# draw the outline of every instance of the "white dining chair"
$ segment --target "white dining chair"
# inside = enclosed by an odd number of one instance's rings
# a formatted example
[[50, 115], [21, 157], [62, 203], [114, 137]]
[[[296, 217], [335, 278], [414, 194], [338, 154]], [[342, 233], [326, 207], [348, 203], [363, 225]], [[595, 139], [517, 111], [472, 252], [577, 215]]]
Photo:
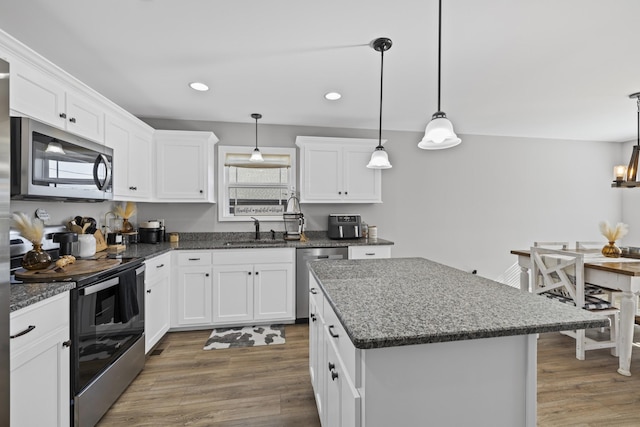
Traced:
[[562, 331], [563, 334], [573, 337], [576, 341], [576, 359], [584, 360], [586, 351], [596, 349], [611, 348], [611, 355], [618, 356], [618, 333], [619, 311], [612, 303], [599, 297], [604, 291], [598, 287], [590, 284], [585, 284], [584, 275], [584, 254], [564, 249], [553, 249], [539, 246], [531, 246], [531, 259], [533, 283], [532, 292], [558, 301], [576, 306], [608, 317], [610, 322], [608, 338], [599, 339], [586, 335], [586, 330]]

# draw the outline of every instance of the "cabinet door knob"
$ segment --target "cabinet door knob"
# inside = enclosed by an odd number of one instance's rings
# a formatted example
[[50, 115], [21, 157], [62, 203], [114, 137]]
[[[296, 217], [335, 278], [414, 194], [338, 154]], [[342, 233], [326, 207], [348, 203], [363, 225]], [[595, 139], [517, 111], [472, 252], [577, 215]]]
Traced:
[[149, 290], [146, 290], [146, 293], [150, 294], [151, 293], [151, 289], [147, 289]]
[[248, 274], [249, 275], [251, 275], [253, 273], [249, 271]]
[[258, 273], [256, 270], [255, 275], [259, 275], [259, 271]]
[[205, 277], [209, 277], [209, 273], [207, 273], [206, 272]]
[[76, 123], [76, 118], [73, 117], [68, 120], [72, 123]]
[[333, 371], [335, 368], [335, 364], [330, 362], [329, 361], [328, 366], [329, 371]]
[[311, 313], [310, 316], [311, 319], [314, 323], [317, 319], [316, 318], [316, 315], [313, 313]]
[[27, 328], [20, 332], [14, 335], [10, 335], [10, 339], [18, 338], [19, 337], [29, 333], [29, 332], [33, 331], [36, 327], [35, 325], [31, 325], [27, 327]]
[[62, 343], [63, 347], [71, 347], [72, 342], [70, 341], [72, 340], [67, 340]]
[[310, 291], [310, 293], [315, 295], [316, 293], [317, 295], [317, 289], [315, 288], [311, 288]]
[[334, 325], [330, 325], [328, 328], [329, 333], [331, 337], [336, 338], [340, 337], [338, 336], [340, 335], [335, 332], [334, 331]]
[[345, 195], [348, 195], [348, 193], [349, 192], [345, 191]]
[[202, 194], [203, 194], [203, 190], [199, 190], [199, 193]]
[[66, 117], [66, 113], [60, 113], [59, 116], [61, 118], [66, 119], [67, 115]]
[[343, 192], [339, 191], [338, 194], [341, 195], [342, 193]]
[[338, 377], [339, 376], [337, 372], [335, 371], [331, 371], [331, 375], [332, 381], [335, 381]]

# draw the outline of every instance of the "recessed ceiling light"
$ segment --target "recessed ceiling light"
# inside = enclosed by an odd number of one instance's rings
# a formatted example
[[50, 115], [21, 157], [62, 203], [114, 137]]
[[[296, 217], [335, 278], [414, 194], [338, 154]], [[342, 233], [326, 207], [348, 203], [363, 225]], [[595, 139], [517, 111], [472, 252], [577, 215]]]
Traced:
[[197, 91], [207, 91], [210, 89], [209, 88], [206, 84], [199, 82], [193, 82], [188, 85], [193, 89]]
[[327, 100], [331, 100], [332, 101], [340, 99], [342, 95], [340, 93], [336, 92], [329, 92], [324, 95]]

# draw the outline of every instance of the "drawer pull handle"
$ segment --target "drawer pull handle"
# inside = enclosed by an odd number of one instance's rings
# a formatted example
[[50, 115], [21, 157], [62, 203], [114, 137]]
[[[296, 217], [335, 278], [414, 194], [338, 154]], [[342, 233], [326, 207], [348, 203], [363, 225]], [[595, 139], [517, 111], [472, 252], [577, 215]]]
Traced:
[[201, 259], [199, 258], [188, 258], [189, 261], [198, 261]]
[[366, 256], [373, 256], [376, 254], [374, 253], [365, 253]]
[[315, 295], [316, 293], [317, 295], [317, 289], [315, 288], [311, 288], [310, 291], [310, 293]]
[[159, 264], [161, 265], [157, 265], [156, 268], [160, 268], [164, 267], [164, 264]]
[[10, 335], [10, 339], [12, 339], [17, 338], [26, 334], [34, 330], [37, 327], [34, 325], [30, 325], [24, 330], [14, 335]]
[[331, 337], [336, 338], [340, 337], [339, 336], [339, 334], [335, 332], [334, 331], [334, 325], [330, 325], [328, 328], [329, 333]]
[[71, 342], [72, 344], [71, 340], [67, 340], [62, 343], [63, 347], [71, 347]]
[[312, 321], [312, 322], [316, 322], [317, 319], [315, 314], [313, 312], [312, 314], [311, 312], [310, 317]]

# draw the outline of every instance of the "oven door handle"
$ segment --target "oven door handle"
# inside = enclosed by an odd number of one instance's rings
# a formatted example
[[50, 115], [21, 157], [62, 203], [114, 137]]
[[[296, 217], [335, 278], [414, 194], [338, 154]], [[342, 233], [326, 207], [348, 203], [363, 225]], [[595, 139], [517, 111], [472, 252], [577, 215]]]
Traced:
[[79, 294], [84, 296], [93, 294], [105, 289], [115, 286], [119, 285], [119, 278], [115, 277], [106, 281], [80, 289]]

